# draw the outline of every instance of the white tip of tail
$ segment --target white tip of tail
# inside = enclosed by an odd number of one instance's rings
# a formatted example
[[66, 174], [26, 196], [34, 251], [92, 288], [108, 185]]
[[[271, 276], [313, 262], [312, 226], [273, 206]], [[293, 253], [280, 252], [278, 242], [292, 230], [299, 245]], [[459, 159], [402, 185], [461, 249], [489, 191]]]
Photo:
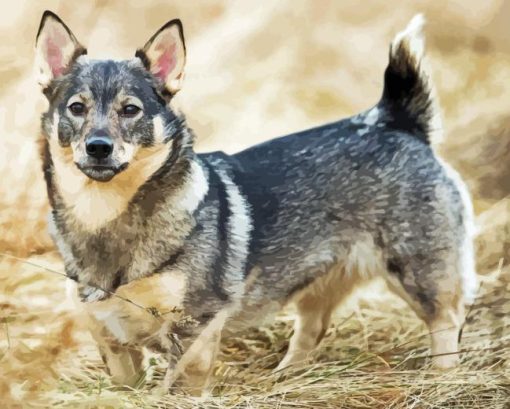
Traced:
[[423, 14], [418, 14], [411, 19], [406, 28], [397, 34], [392, 41], [390, 48], [389, 64], [385, 76], [385, 89], [383, 93], [383, 103], [396, 111], [400, 111], [401, 116], [407, 117], [408, 121], [414, 125], [406, 128], [404, 123], [394, 123], [397, 127], [401, 126], [403, 130], [413, 133], [420, 139], [428, 144], [441, 142], [442, 136], [442, 130], [441, 117], [437, 101], [437, 97], [424, 60], [425, 41], [423, 31], [425, 20]]
[[394, 39], [391, 48], [393, 54], [402, 46], [408, 50], [410, 54], [414, 56], [418, 60], [424, 55], [425, 42], [423, 32], [425, 21], [423, 14], [418, 14], [414, 16], [405, 29], [397, 34]]

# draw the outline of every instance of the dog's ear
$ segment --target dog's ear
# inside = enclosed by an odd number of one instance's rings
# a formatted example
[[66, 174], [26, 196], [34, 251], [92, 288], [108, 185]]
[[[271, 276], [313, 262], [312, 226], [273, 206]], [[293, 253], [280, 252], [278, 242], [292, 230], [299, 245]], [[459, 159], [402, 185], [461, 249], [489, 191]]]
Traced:
[[186, 54], [182, 23], [178, 18], [170, 21], [158, 30], [143, 47], [136, 52], [136, 57], [140, 58], [147, 70], [151, 72], [156, 79], [160, 81], [169, 95], [173, 95], [181, 88], [184, 77], [184, 70]]
[[79, 56], [87, 53], [86, 49], [78, 42], [72, 33], [59, 17], [50, 11], [45, 11], [42, 17], [36, 40], [36, 61], [38, 73], [38, 79], [43, 89], [47, 87], [52, 80], [66, 73], [73, 63]]

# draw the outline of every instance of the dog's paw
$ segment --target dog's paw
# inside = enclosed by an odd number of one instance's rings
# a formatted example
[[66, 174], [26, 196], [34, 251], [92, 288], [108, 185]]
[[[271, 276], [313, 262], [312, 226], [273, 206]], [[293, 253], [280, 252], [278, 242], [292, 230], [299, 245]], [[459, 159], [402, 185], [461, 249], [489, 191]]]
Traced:
[[89, 286], [80, 286], [79, 290], [79, 294], [81, 301], [87, 303], [100, 301], [108, 298], [109, 294], [102, 290], [95, 287]]

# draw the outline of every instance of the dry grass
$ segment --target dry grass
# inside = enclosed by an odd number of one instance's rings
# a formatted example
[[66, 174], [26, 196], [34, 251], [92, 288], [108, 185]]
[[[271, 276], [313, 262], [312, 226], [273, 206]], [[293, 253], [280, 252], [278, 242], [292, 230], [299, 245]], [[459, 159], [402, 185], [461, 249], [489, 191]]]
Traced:
[[272, 374], [271, 370], [284, 353], [291, 330], [291, 312], [284, 313], [273, 324], [224, 341], [212, 397], [199, 400], [179, 391], [163, 396], [157, 388], [163, 365], [158, 358], [149, 363], [147, 381], [136, 390], [119, 390], [111, 386], [79, 311], [65, 296], [65, 279], [42, 268], [0, 256], [0, 407], [139, 408], [143, 407], [258, 408], [444, 408], [510, 408], [510, 113], [510, 40], [506, 26], [510, 17], [509, 1], [364, 1], [332, 1], [229, 2], [225, 0], [182, 2], [93, 1], [72, 3], [55, 0], [41, 2], [2, 3], [0, 33], [5, 40], [0, 48], [0, 130], [0, 252], [12, 253], [39, 265], [62, 272], [62, 265], [45, 231], [46, 198], [37, 155], [36, 141], [39, 113], [45, 107], [31, 76], [33, 39], [42, 10], [49, 7], [60, 14], [89, 48], [91, 55], [127, 57], [168, 19], [179, 16], [184, 20], [190, 53], [187, 80], [179, 102], [198, 135], [198, 148], [234, 151], [261, 140], [353, 114], [375, 102], [379, 98], [389, 39], [417, 12], [424, 11], [430, 23], [427, 28], [430, 62], [444, 112], [445, 140], [439, 151], [465, 176], [474, 198], [480, 232], [477, 242], [478, 269], [485, 279], [477, 302], [471, 310], [462, 336], [462, 365], [455, 371], [440, 373], [429, 367], [429, 342], [425, 327], [404, 305], [376, 284], [340, 311], [312, 363], [285, 373]]
[[[165, 367], [159, 357], [153, 357], [147, 364], [147, 377], [137, 390], [121, 390], [111, 385], [92, 341], [80, 324], [80, 313], [69, 303], [58, 299], [63, 279], [50, 273], [34, 272], [34, 267], [16, 263], [11, 265], [25, 278], [15, 288], [7, 282], [0, 281], [2, 291], [19, 300], [15, 306], [3, 303], [4, 331], [9, 331], [10, 347], [5, 348], [1, 360], [0, 391], [9, 398], [10, 407], [18, 407], [113, 408], [158, 408], [167, 407], [190, 408], [272, 408], [279, 407], [328, 408], [428, 408], [447, 407], [470, 408], [507, 408], [510, 401], [510, 269], [496, 271], [485, 278], [480, 297], [470, 311], [462, 336], [462, 365], [454, 371], [442, 372], [431, 369], [429, 361], [428, 334], [425, 327], [401, 301], [384, 292], [376, 295], [382, 284], [376, 283], [364, 292], [365, 296], [352, 302], [339, 313], [314, 357], [314, 363], [300, 366], [286, 372], [272, 373], [272, 369], [283, 355], [291, 332], [290, 314], [283, 314], [271, 325], [224, 340], [220, 359], [215, 370], [215, 383], [212, 397], [199, 399], [186, 396], [185, 391], [175, 391], [170, 395], [162, 395], [158, 387]], [[45, 279], [49, 300], [38, 297], [35, 285], [38, 279]], [[29, 261], [52, 268], [58, 267], [57, 260], [35, 258]], [[26, 290], [32, 285], [35, 291]]]

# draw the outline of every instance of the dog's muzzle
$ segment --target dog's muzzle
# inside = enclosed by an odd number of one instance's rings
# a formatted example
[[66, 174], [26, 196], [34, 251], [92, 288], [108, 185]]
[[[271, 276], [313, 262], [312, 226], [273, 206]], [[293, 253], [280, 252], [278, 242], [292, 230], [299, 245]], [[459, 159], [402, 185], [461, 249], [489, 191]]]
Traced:
[[85, 145], [87, 155], [95, 159], [101, 160], [108, 158], [112, 154], [114, 145], [111, 138], [105, 134], [99, 134], [99, 133], [91, 136], [86, 140]]
[[102, 182], [106, 182], [110, 181], [113, 177], [127, 168], [128, 164], [126, 163], [119, 166], [97, 165], [83, 165], [76, 163], [77, 167], [87, 176], [92, 179], [96, 181]]
[[95, 181], [106, 182], [110, 181], [114, 176], [128, 167], [128, 163], [120, 164], [113, 158], [114, 142], [107, 132], [100, 130], [95, 130], [85, 141], [85, 146], [86, 156], [76, 163], [77, 167], [87, 176]]

